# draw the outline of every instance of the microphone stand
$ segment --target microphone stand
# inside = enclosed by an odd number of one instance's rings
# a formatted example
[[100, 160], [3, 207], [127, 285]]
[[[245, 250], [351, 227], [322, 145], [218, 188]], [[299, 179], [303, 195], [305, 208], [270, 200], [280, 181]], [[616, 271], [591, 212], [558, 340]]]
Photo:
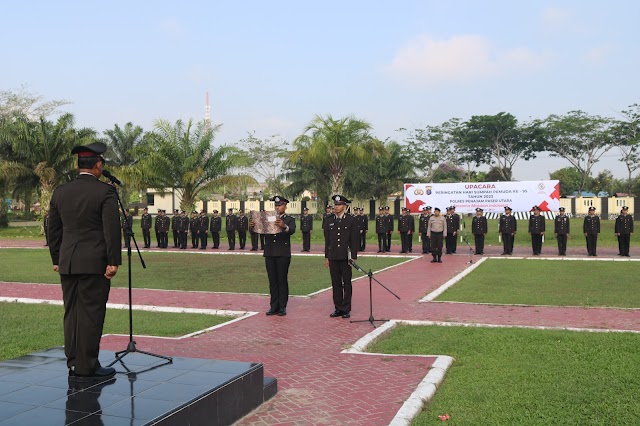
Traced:
[[[133, 339], [132, 292], [132, 253], [131, 244], [128, 244], [127, 250], [128, 268], [128, 287], [129, 309], [129, 342], [126, 349], [115, 353], [116, 358], [112, 363], [108, 364], [108, 368], [120, 361], [130, 353], [139, 353], [167, 360], [166, 364], [172, 363], [172, 357], [155, 354], [137, 349], [136, 343]], [[132, 227], [133, 219], [130, 224], [125, 213], [125, 209], [118, 193], [117, 194], [118, 203], [123, 216], [123, 223], [126, 223], [126, 234], [135, 245], [142, 267], [146, 269], [146, 265], [142, 257], [133, 232]], [[127, 375], [134, 375], [137, 373], [131, 371], [125, 367], [127, 371]], [[115, 186], [115, 182], [113, 176], [107, 176]]]
[[362, 273], [366, 274], [369, 279], [370, 307], [370, 314], [368, 319], [364, 320], [354, 320], [350, 321], [351, 323], [368, 322], [375, 328], [376, 327], [375, 322], [386, 322], [390, 319], [375, 319], [373, 315], [373, 310], [372, 287], [372, 281], [374, 281], [394, 296], [400, 301], [400, 297], [398, 296], [392, 291], [375, 278], [373, 272], [370, 270], [367, 272], [357, 265], [353, 260], [349, 260], [349, 264]]
[[468, 236], [468, 233], [466, 229], [466, 223], [463, 216], [462, 220], [464, 233], [463, 236], [463, 241], [467, 244], [469, 251], [469, 259], [467, 263], [468, 264], [472, 264], [474, 263], [473, 258], [473, 249], [470, 244]]

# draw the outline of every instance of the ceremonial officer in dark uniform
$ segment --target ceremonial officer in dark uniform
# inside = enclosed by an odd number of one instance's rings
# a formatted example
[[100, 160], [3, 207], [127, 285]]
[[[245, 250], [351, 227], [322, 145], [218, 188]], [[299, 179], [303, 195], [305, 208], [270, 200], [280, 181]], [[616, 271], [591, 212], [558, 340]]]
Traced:
[[472, 234], [474, 235], [475, 245], [475, 255], [483, 255], [485, 237], [488, 232], [488, 225], [486, 217], [483, 214], [483, 208], [475, 208], [476, 214], [472, 220]]
[[533, 255], [540, 255], [542, 246], [542, 242], [544, 234], [546, 229], [544, 216], [540, 215], [540, 210], [538, 206], [533, 206], [533, 215], [531, 215], [529, 219], [529, 223], [528, 232], [531, 237], [532, 241], [532, 245]]
[[158, 244], [158, 248], [168, 248], [168, 232], [170, 224], [170, 219], [166, 216], [166, 212], [164, 209], [160, 209], [156, 218], [155, 226]]
[[378, 237], [378, 241], [379, 247], [378, 253], [383, 253], [387, 251], [386, 246], [387, 248], [387, 228], [388, 224], [387, 219], [384, 213], [384, 207], [380, 206], [378, 210], [380, 212], [376, 218], [376, 232]]
[[[187, 241], [191, 223], [190, 219], [186, 216], [186, 212], [183, 210], [180, 215], [177, 221], [177, 227], [179, 235], [179, 248], [185, 250], [187, 246]], [[196, 217], [193, 222], [197, 221], [197, 215]]]
[[50, 205], [50, 220], [49, 224], [50, 252], [54, 271], [59, 272], [62, 287], [64, 307], [64, 345], [70, 381], [102, 381], [115, 376], [114, 368], [101, 367], [98, 357], [111, 280], [116, 274], [121, 261], [121, 239], [117, 195], [115, 187], [98, 180], [102, 173], [104, 162], [102, 155], [107, 149], [105, 144], [97, 142], [84, 146], [77, 146], [70, 153], [78, 155], [78, 175], [76, 179], [59, 187], [54, 191]]
[[356, 217], [358, 221], [359, 235], [359, 251], [362, 252], [366, 249], [366, 238], [369, 226], [369, 222], [368, 218], [364, 213], [364, 208], [362, 207], [357, 208], [358, 214]]
[[161, 248], [161, 239], [159, 231], [159, 219], [162, 213], [162, 209], [157, 209], [157, 214], [155, 219], [154, 228], [156, 236], [157, 244], [157, 248]]
[[311, 233], [313, 229], [313, 217], [309, 213], [309, 208], [303, 208], [303, 213], [300, 219], [300, 229], [302, 233], [302, 241], [303, 239], [302, 250], [304, 252], [309, 252], [310, 250]]
[[121, 222], [122, 229], [124, 240], [124, 248], [128, 248], [130, 245], [130, 240], [131, 238], [128, 232], [129, 229], [132, 229], [133, 223], [133, 219], [131, 215], [129, 214], [128, 210], [125, 210], [125, 216]]
[[[199, 244], [200, 237], [199, 233], [200, 227], [200, 223], [199, 225], [200, 220], [197, 211], [193, 210], [191, 214], [191, 218], [186, 218], [189, 224], [188, 230], [191, 234], [192, 249], [198, 248]], [[185, 220], [182, 217], [181, 220]], [[185, 247], [186, 249], [186, 242]]]
[[433, 258], [431, 263], [442, 263], [441, 259], [443, 246], [443, 241], [447, 234], [447, 223], [445, 218], [440, 215], [440, 210], [437, 206], [434, 210], [434, 214], [429, 219], [429, 223], [427, 232], [427, 236], [431, 239], [431, 250]]
[[[264, 250], [265, 236], [265, 234], [259, 234], [260, 246], [260, 250]], [[265, 210], [263, 209], [260, 211], [264, 212]]]
[[342, 195], [335, 195], [331, 197], [334, 202], [334, 215], [328, 220], [324, 231], [325, 237], [325, 266], [329, 267], [332, 284], [335, 311], [329, 317], [350, 318], [352, 291], [352, 272], [349, 260], [357, 260], [359, 241], [358, 227], [354, 217], [345, 213], [346, 204], [351, 202]]
[[[295, 233], [296, 228], [295, 219], [291, 216], [286, 214], [286, 210], [289, 200], [280, 196], [275, 196], [269, 200], [274, 202], [275, 210], [279, 214], [274, 224], [282, 229], [281, 233], [273, 234], [265, 234], [264, 258], [269, 281], [270, 299], [270, 308], [266, 313], [267, 316], [276, 315], [281, 316], [285, 316], [289, 293], [288, 278], [288, 272], [291, 260], [291, 247], [290, 236]], [[255, 225], [251, 220], [250, 226], [251, 228]]]
[[423, 212], [419, 219], [419, 231], [422, 242], [422, 254], [427, 254], [431, 252], [430, 239], [427, 234], [428, 229], [429, 219], [431, 216], [431, 206], [425, 206], [422, 210]]
[[392, 235], [395, 228], [394, 220], [393, 216], [389, 214], [390, 208], [386, 205], [384, 209], [385, 213], [385, 217], [387, 221], [387, 233], [386, 246], [386, 250], [388, 253], [391, 249]]
[[49, 244], [48, 230], [49, 226], [49, 213], [46, 209], [43, 218], [43, 230], [45, 237], [45, 246], [48, 246]]
[[517, 223], [516, 219], [512, 215], [512, 209], [508, 206], [504, 206], [504, 214], [500, 216], [499, 223], [499, 232], [501, 235], [503, 242], [503, 251], [502, 255], [511, 255], [513, 250], [514, 240], [515, 236], [517, 232]]
[[558, 245], [558, 254], [562, 256], [566, 255], [567, 239], [570, 234], [570, 219], [566, 216], [564, 207], [559, 207], [559, 215], [555, 217], [554, 224], [554, 233], [556, 237]]
[[144, 242], [144, 248], [150, 248], [151, 240], [150, 235], [150, 231], [152, 224], [152, 217], [148, 212], [148, 208], [145, 208], [141, 217], [141, 226]]
[[241, 250], [244, 250], [246, 243], [246, 234], [249, 228], [249, 222], [248, 218], [244, 214], [244, 210], [239, 210], [239, 215], [237, 219], [238, 229], [237, 227], [238, 233], [239, 246]]
[[228, 239], [229, 246], [228, 250], [235, 250], [235, 235], [238, 225], [237, 216], [233, 212], [233, 208], [230, 208], [226, 217], [226, 231]]
[[213, 210], [213, 216], [210, 222], [210, 229], [212, 236], [212, 249], [219, 249], [221, 227], [222, 221], [218, 210]]
[[179, 209], [175, 209], [173, 213], [173, 215], [171, 219], [171, 228], [173, 235], [174, 244], [174, 248], [177, 248], [179, 245], [179, 234], [178, 223], [180, 215]]
[[208, 242], [209, 218], [206, 213], [204, 209], [200, 213], [199, 231], [200, 241], [200, 250], [206, 250]]
[[589, 256], [597, 256], [597, 243], [598, 235], [600, 232], [600, 218], [595, 215], [595, 207], [591, 206], [588, 210], [588, 215], [584, 217], [583, 228], [583, 232], [586, 238], [586, 243]]
[[632, 216], [628, 214], [628, 207], [624, 206], [621, 211], [621, 215], [616, 219], [615, 226], [615, 233], [618, 238], [619, 246], [619, 255], [621, 256], [630, 257], [629, 251], [630, 247], [630, 237], [633, 233], [634, 229], [634, 224]]
[[409, 209], [405, 208], [402, 208], [402, 214], [399, 218], [398, 223], [398, 230], [400, 234], [401, 240], [401, 249], [400, 253], [409, 253], [411, 250], [411, 244], [410, 240], [415, 229], [415, 222], [413, 217], [410, 213]]
[[333, 215], [333, 208], [330, 204], [325, 207], [325, 211], [322, 216], [322, 229], [324, 232], [326, 220], [332, 215]]
[[447, 208], [447, 215], [446, 213], [445, 218], [447, 225], [447, 234], [445, 240], [446, 250], [446, 254], [455, 254], [457, 250], [457, 239], [458, 233], [460, 229], [460, 217], [455, 211], [455, 206], [451, 206]]

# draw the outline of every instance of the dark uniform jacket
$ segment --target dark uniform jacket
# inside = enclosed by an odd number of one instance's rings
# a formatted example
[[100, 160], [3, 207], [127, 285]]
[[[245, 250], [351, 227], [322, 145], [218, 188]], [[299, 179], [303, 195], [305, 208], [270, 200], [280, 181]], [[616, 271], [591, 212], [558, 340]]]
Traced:
[[541, 215], [531, 215], [529, 221], [528, 232], [534, 234], [539, 234], [545, 232], [545, 217]]
[[160, 215], [156, 216], [155, 226], [155, 230], [158, 232], [168, 232], [170, 224], [170, 220], [168, 216], [158, 216]]
[[367, 216], [363, 214], [364, 215], [359, 215], [355, 216], [357, 221], [358, 227], [360, 231], [368, 231], [368, 229], [369, 221]]
[[387, 233], [388, 231], [388, 222], [386, 216], [383, 216], [380, 215], [376, 216], [376, 233], [382, 234], [383, 233]]
[[332, 216], [334, 214], [332, 213], [328, 213], [324, 212], [322, 218], [322, 227], [323, 231], [325, 229], [325, 225], [328, 217]]
[[179, 230], [178, 221], [180, 217], [179, 215], [174, 214], [172, 218], [171, 219], [171, 229], [174, 230]]
[[474, 216], [472, 220], [472, 234], [477, 235], [487, 234], [488, 232], [488, 225], [487, 218], [484, 216]]
[[403, 215], [399, 217], [398, 222], [398, 231], [402, 233], [415, 232], [415, 221], [413, 216], [411, 215]]
[[569, 218], [565, 215], [560, 215], [556, 216], [554, 221], [555, 225], [554, 228], [554, 233], [561, 235], [571, 234], [570, 233], [570, 222]]
[[45, 233], [48, 229], [49, 225], [49, 215], [45, 215], [43, 219], [43, 226]]
[[238, 227], [238, 217], [233, 214], [226, 216], [226, 231], [229, 232], [236, 231]]
[[200, 233], [205, 233], [208, 231], [209, 227], [209, 217], [205, 215], [206, 216], [200, 216], [199, 219], [200, 219], [199, 224], [198, 231], [199, 229]]
[[190, 230], [193, 232], [193, 227], [190, 228], [191, 223], [197, 223], [197, 217], [192, 220], [185, 216], [186, 217], [179, 217], [177, 223], [177, 230], [180, 232], [186, 232]]
[[634, 232], [634, 224], [632, 216], [628, 214], [624, 215], [620, 214], [616, 219], [615, 224], [615, 233], [624, 234], [630, 234]]
[[281, 233], [273, 234], [265, 234], [264, 249], [263, 257], [291, 257], [291, 247], [290, 236], [295, 233], [296, 228], [295, 219], [291, 215], [284, 214], [279, 217], [288, 227], [288, 232], [284, 228]]
[[200, 228], [200, 223], [201, 219], [200, 216], [193, 217], [193, 215], [191, 218], [184, 216], [186, 217], [182, 220], [186, 219], [188, 223], [187, 227], [189, 231], [191, 231], [192, 235], [196, 235], [198, 232]]
[[127, 215], [126, 218], [126, 223], [123, 219], [121, 222], [121, 224], [122, 230], [126, 230], [130, 228], [128, 227], [132, 227], [133, 223], [133, 218], [131, 215]]
[[429, 218], [433, 215], [426, 215], [422, 214], [419, 219], [419, 232], [425, 234], [426, 234], [428, 230]]
[[507, 215], [503, 214], [500, 218], [499, 223], [499, 233], [512, 233], [517, 232], [517, 221], [513, 215]]
[[445, 215], [445, 217], [447, 225], [447, 235], [453, 235], [454, 232], [458, 232], [460, 228], [460, 216], [457, 214], [453, 214], [451, 215]]
[[217, 233], [221, 232], [221, 218], [220, 216], [216, 217], [215, 216], [211, 218], [210, 225], [210, 231], [213, 233]]
[[391, 232], [394, 231], [394, 219], [392, 215], [389, 214], [385, 216], [387, 223], [387, 232]]
[[357, 253], [359, 245], [359, 230], [354, 217], [349, 215], [345, 214], [343, 218], [339, 220], [335, 214], [327, 221], [324, 232], [325, 240], [325, 257], [329, 260], [348, 260], [350, 252], [350, 258], [354, 260], [357, 259]]
[[150, 214], [148, 212], [147, 214], [143, 214], [141, 217], [141, 229], [151, 229], [152, 223], [152, 218]]
[[300, 218], [300, 228], [301, 232], [310, 232], [313, 228], [313, 216], [309, 215], [302, 215]]
[[238, 231], [241, 232], [246, 232], [249, 228], [249, 220], [247, 216], [240, 216], [242, 217], [237, 217], [237, 221]]
[[588, 215], [584, 217], [583, 228], [583, 233], [592, 235], [600, 233], [600, 220], [599, 216], [592, 215]]
[[59, 274], [104, 274], [108, 265], [121, 265], [121, 237], [117, 193], [114, 187], [100, 181], [92, 175], [80, 174], [76, 179], [57, 188], [54, 192], [51, 200], [49, 218], [49, 248], [53, 265], [59, 265]]

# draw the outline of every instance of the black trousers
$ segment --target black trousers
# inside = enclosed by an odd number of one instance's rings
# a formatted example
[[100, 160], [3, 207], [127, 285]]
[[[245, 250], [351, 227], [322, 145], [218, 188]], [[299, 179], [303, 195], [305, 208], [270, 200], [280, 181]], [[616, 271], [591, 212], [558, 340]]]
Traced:
[[264, 234], [260, 234], [260, 250], [264, 250], [265, 236]]
[[586, 237], [586, 242], [588, 253], [589, 255], [596, 256], [596, 254], [598, 234], [587, 234]]
[[351, 312], [352, 288], [352, 270], [348, 260], [329, 260], [329, 266], [333, 292], [333, 299], [335, 310], [346, 312]]
[[197, 231], [195, 232], [193, 231], [191, 232], [192, 248], [197, 248], [199, 244], [200, 236], [198, 232]]
[[408, 235], [408, 244], [409, 252], [412, 252], [413, 238], [413, 232]]
[[244, 249], [246, 244], [246, 231], [244, 232], [238, 231], [238, 235], [239, 245], [240, 249]]
[[67, 358], [67, 366], [75, 369], [76, 374], [91, 375], [100, 365], [98, 357], [106, 310], [106, 306], [110, 289], [110, 281], [101, 274], [71, 275], [61, 275], [64, 307], [64, 338], [65, 354]]
[[630, 234], [621, 234], [618, 238], [619, 242], [620, 254], [624, 256], [629, 256], [630, 242]]
[[401, 253], [405, 253], [409, 252], [410, 244], [410, 234], [407, 233], [409, 232], [400, 232], [401, 242]]
[[361, 252], [365, 250], [366, 246], [366, 236], [367, 232], [366, 230], [362, 230], [360, 234], [359, 249]]
[[131, 242], [131, 238], [128, 234], [127, 230], [123, 229], [123, 238], [125, 247], [129, 247]]
[[44, 227], [46, 228], [43, 229], [45, 237], [45, 243], [47, 247], [49, 245], [48, 228]]
[[142, 229], [142, 231], [144, 242], [144, 246], [145, 248], [149, 248], [151, 243], [150, 230], [148, 229]]
[[178, 230], [172, 230], [173, 233], [174, 247], [178, 247], [179, 245], [179, 234]]
[[158, 234], [159, 240], [158, 238], [160, 248], [167, 248], [168, 246], [168, 232], [158, 232]]
[[220, 233], [218, 232], [212, 232], [212, 240], [213, 248], [215, 249], [219, 248], [220, 240]]
[[431, 242], [430, 240], [431, 246], [431, 253], [435, 256], [441, 256], [442, 254], [444, 237], [443, 236], [443, 232], [431, 232]]
[[567, 234], [557, 234], [556, 238], [557, 238], [558, 249], [559, 255], [564, 255], [566, 254], [567, 240]]
[[430, 253], [431, 251], [431, 242], [429, 237], [428, 237], [426, 231], [425, 233], [421, 233], [422, 247], [422, 254]]
[[182, 231], [184, 232], [179, 232], [179, 247], [182, 249], [186, 249], [187, 245], [188, 234], [187, 231]]
[[379, 251], [384, 252], [388, 251], [387, 250], [386, 245], [386, 238], [387, 234], [385, 233], [377, 233], [378, 237]]
[[227, 233], [229, 248], [230, 250], [234, 250], [235, 248], [235, 231], [230, 231], [232, 232], [227, 231]]
[[290, 257], [278, 256], [265, 257], [265, 264], [269, 281], [270, 299], [270, 306], [272, 310], [286, 309], [289, 295], [288, 278], [288, 272], [291, 259]]
[[302, 238], [303, 242], [302, 249], [304, 251], [310, 251], [311, 232], [309, 231], [307, 232], [302, 232]]
[[510, 233], [502, 233], [502, 237], [504, 253], [508, 254], [512, 254], [514, 242], [514, 235]]
[[208, 231], [200, 231], [199, 235], [200, 237], [200, 248], [202, 249], [206, 249], [208, 244]]
[[542, 234], [531, 233], [531, 237], [532, 243], [532, 248], [533, 254], [539, 254], [541, 253], [542, 243]]
[[259, 234], [255, 233], [250, 233], [251, 238], [251, 242], [252, 246], [251, 250], [256, 251], [258, 250], [258, 246]]
[[474, 234], [475, 246], [475, 254], [483, 254], [484, 246], [485, 235], [483, 234]]
[[446, 253], [456, 253], [457, 247], [457, 235], [451, 235], [447, 234], [446, 239]]
[[387, 252], [391, 250], [391, 246], [392, 234], [390, 231], [387, 235], [386, 244], [386, 250]]

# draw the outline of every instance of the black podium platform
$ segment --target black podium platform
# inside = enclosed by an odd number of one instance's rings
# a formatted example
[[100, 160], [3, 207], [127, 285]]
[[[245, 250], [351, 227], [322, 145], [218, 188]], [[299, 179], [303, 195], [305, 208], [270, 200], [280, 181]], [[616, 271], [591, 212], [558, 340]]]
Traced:
[[[0, 362], [0, 426], [19, 425], [186, 425], [228, 425], [243, 417], [277, 392], [276, 379], [264, 378], [262, 364], [230, 361], [173, 357], [173, 363], [158, 362], [158, 358], [132, 353], [114, 366], [118, 372], [112, 380], [98, 384], [86, 384], [69, 381], [63, 349], [55, 348]], [[114, 352], [101, 350], [100, 360], [104, 366], [114, 359]]]

